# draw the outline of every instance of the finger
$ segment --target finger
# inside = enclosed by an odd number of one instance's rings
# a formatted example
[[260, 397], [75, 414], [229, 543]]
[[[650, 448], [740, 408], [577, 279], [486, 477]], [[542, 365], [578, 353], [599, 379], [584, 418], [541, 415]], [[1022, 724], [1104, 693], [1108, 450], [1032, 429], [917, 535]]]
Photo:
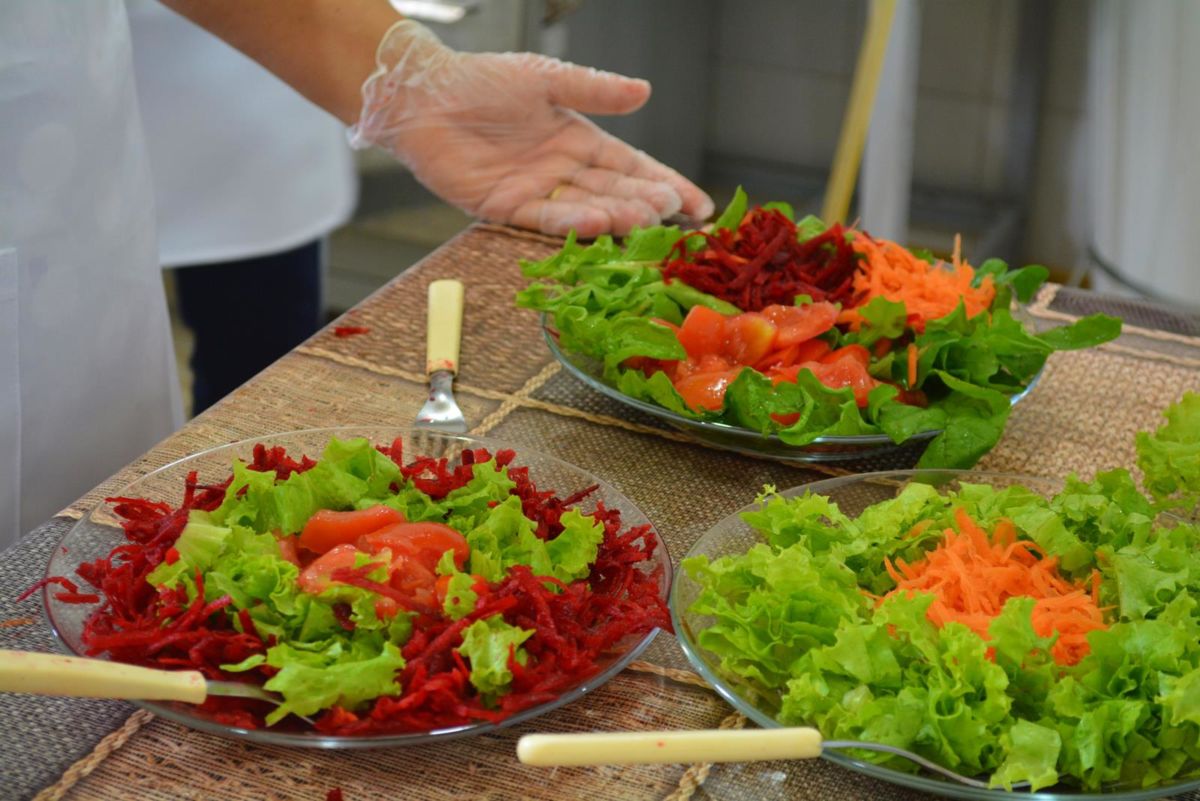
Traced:
[[586, 114], [609, 115], [627, 114], [637, 110], [648, 100], [651, 90], [650, 84], [646, 81], [551, 59], [542, 59], [541, 66], [549, 82], [548, 89], [551, 102]]
[[620, 236], [626, 235], [635, 227], [643, 228], [659, 224], [663, 218], [649, 203], [639, 198], [621, 198], [596, 194], [576, 186], [563, 186], [552, 194], [552, 199], [580, 203], [602, 210], [609, 218], [610, 224], [605, 232]]
[[569, 200], [541, 198], [527, 201], [517, 208], [507, 221], [514, 225], [553, 235], [564, 236], [573, 229], [579, 237], [588, 238], [593, 237], [610, 230], [612, 226], [611, 220], [606, 212], [599, 208], [588, 204]]
[[641, 200], [652, 208], [661, 220], [680, 212], [682, 201], [675, 189], [668, 183], [633, 177], [611, 170], [599, 168], [589, 168], [581, 171], [573, 177], [572, 184], [590, 192], [595, 195], [631, 200]]
[[641, 179], [666, 183], [678, 194], [682, 202], [681, 212], [695, 219], [706, 220], [712, 215], [714, 208], [711, 198], [702, 190], [679, 173], [613, 136], [596, 129], [597, 138], [592, 143], [592, 152], [586, 156], [576, 153], [594, 167], [607, 169]]

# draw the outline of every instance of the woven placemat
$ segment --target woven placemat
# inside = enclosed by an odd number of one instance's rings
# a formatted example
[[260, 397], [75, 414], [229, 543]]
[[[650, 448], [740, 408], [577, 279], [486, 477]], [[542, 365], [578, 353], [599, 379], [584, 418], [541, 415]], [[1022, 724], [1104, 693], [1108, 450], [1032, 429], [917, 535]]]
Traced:
[[[462, 369], [456, 391], [476, 431], [578, 463], [610, 481], [647, 512], [677, 561], [708, 526], [748, 502], [765, 482], [790, 487], [854, 470], [912, 465], [918, 448], [843, 466], [799, 465], [723, 452], [692, 443], [681, 433], [595, 394], [552, 363], [532, 314], [512, 310], [512, 293], [521, 285], [516, 258], [540, 258], [555, 249], [551, 240], [488, 226], [475, 226], [385, 287], [338, 323], [367, 327], [364, 335], [340, 339], [328, 328], [69, 509], [74, 516], [129, 480], [184, 454], [241, 438], [305, 427], [404, 424], [425, 396], [422, 377], [426, 285], [436, 278], [459, 277], [468, 281]], [[64, 765], [122, 719], [128, 707], [99, 703], [88, 713], [77, 700], [46, 714], [29, 699], [4, 700], [4, 721], [26, 715], [79, 721], [87, 736], [47, 735], [29, 747], [0, 751], [7, 780], [9, 763], [34, 762], [55, 746], [65, 756], [3, 785], [9, 797], [73, 798], [320, 799], [337, 786], [349, 801], [380, 798], [560, 798], [867, 799], [915, 799], [923, 796], [819, 762], [782, 762], [711, 766], [536, 770], [519, 765], [512, 756], [515, 739], [522, 732], [742, 726], [745, 722], [707, 689], [698, 688], [673, 637], [660, 635], [635, 666], [586, 698], [513, 730], [428, 747], [356, 753], [309, 752], [263, 747], [204, 735], [139, 712], [64, 775]], [[1140, 330], [1101, 350], [1053, 356], [1037, 388], [1015, 410], [1005, 437], [981, 467], [1058, 476], [1132, 463], [1132, 432], [1157, 426], [1161, 409], [1187, 389], [1200, 389], [1200, 341], [1174, 319], [1163, 322], [1151, 307], [1132, 310]], [[1031, 308], [1039, 324], [1050, 325], [1099, 308], [1104, 301], [1051, 288]], [[44, 564], [49, 549], [25, 544], [18, 549], [26, 571]], [[31, 638], [24, 647], [49, 647], [41, 623], [30, 626]], [[0, 572], [0, 599], [12, 590], [15, 578]], [[37, 615], [27, 604], [11, 614]]]

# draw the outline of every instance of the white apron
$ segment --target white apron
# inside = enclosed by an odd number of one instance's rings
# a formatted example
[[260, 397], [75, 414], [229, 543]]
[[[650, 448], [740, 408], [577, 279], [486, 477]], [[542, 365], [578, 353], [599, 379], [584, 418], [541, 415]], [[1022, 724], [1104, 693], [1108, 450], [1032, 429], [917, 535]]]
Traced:
[[5, 0], [0, 3], [0, 546], [8, 545], [157, 442], [181, 422], [181, 405], [155, 243], [151, 184], [133, 86], [128, 26], [120, 0]]
[[287, 250], [320, 238], [350, 219], [357, 196], [356, 177], [344, 125], [242, 53], [153, 0], [126, 0], [132, 37], [135, 81], [153, 177], [160, 256], [163, 266], [191, 265], [243, 259]]

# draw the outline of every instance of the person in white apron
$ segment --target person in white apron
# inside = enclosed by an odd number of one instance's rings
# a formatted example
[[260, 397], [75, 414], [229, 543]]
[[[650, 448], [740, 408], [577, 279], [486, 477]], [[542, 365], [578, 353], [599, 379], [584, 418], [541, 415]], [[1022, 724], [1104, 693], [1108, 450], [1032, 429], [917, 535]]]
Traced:
[[0, 4], [0, 547], [11, 543], [170, 433], [181, 421], [181, 408], [155, 239], [151, 184], [132, 78], [128, 25], [121, 1], [6, 0]]
[[[356, 174], [344, 126], [246, 56], [154, 0], [125, 0], [130, 22], [135, 81], [153, 178], [160, 261], [173, 277], [179, 315], [192, 333], [190, 413], [198, 414], [313, 334], [322, 325], [322, 278], [326, 235], [349, 220], [357, 197]], [[272, 297], [270, 314], [264, 314], [261, 298]]]
[[[169, 433], [182, 417], [156, 252], [151, 185], [132, 77], [128, 23], [120, 0], [6, 0], [0, 4], [0, 543], [8, 544]], [[166, 0], [166, 4], [239, 48], [345, 123], [354, 123], [354, 143], [380, 145], [412, 169], [417, 178], [445, 200], [483, 218], [562, 234], [574, 227], [584, 236], [656, 223], [678, 212], [703, 220], [713, 210], [710, 199], [686, 179], [599, 129], [581, 113], [632, 113], [649, 98], [649, 84], [532, 55], [454, 53], [422, 26], [397, 19], [386, 4], [369, 0], [304, 3], [304, 13], [275, 0]]]

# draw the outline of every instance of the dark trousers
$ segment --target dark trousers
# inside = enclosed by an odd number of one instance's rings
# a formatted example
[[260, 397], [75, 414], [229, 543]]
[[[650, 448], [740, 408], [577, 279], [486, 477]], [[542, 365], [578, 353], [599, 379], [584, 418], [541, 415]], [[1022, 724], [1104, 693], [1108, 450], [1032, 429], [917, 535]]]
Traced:
[[174, 273], [182, 319], [194, 334], [195, 342], [190, 362], [193, 373], [193, 414], [198, 414], [313, 334], [321, 325], [321, 243], [319, 239], [289, 251], [238, 261], [177, 268]]

